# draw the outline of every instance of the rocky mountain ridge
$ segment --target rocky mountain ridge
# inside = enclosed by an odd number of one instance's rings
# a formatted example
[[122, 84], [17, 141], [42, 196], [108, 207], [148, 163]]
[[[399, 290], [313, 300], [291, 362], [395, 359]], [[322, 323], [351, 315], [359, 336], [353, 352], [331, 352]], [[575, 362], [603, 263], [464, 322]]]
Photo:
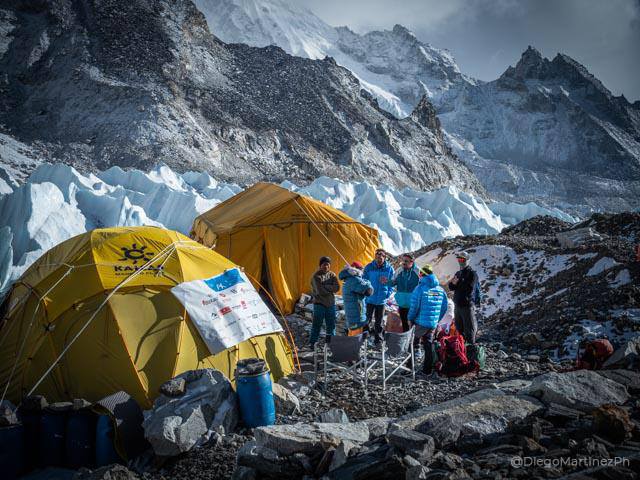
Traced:
[[[220, 179], [248, 183], [259, 179], [309, 181], [324, 174], [345, 179], [375, 179], [381, 183], [430, 189], [452, 184], [471, 192], [484, 194], [477, 179], [450, 151], [428, 105], [419, 106], [416, 115], [420, 123], [410, 118], [399, 120], [379, 108], [375, 100], [361, 89], [356, 77], [330, 59], [315, 61], [288, 55], [278, 47], [255, 48], [239, 44], [227, 45], [210, 34], [203, 16], [190, 1], [112, 0], [102, 1], [56, 0], [37, 2], [11, 0], [1, 6], [0, 119], [2, 133], [30, 148], [38, 158], [72, 164], [83, 170], [103, 169], [113, 165], [146, 168], [161, 161], [180, 171], [195, 169], [209, 172]], [[3, 148], [3, 163], [21, 157]]]

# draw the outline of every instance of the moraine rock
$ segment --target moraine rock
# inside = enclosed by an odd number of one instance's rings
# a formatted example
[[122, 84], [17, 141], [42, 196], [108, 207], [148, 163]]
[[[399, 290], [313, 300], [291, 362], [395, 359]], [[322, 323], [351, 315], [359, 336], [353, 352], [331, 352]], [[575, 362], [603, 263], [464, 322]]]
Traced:
[[330, 409], [329, 411], [323, 412], [317, 417], [316, 421], [320, 423], [349, 423], [349, 419], [347, 413], [342, 409]]
[[546, 404], [555, 404], [587, 412], [606, 403], [623, 404], [628, 400], [629, 396], [623, 385], [600, 375], [594, 371], [586, 370], [579, 370], [563, 373], [550, 372], [534, 378], [531, 385], [522, 392], [540, 399]]
[[221, 427], [227, 432], [231, 432], [238, 422], [239, 414], [236, 395], [229, 381], [220, 371], [212, 369], [186, 371], [177, 377], [186, 380], [186, 393], [179, 397], [169, 397], [161, 394], [155, 401], [152, 410], [145, 412], [145, 419], [143, 425], [145, 435], [157, 456], [171, 456], [180, 454], [206, 442], [208, 433]]
[[412, 428], [433, 437], [437, 446], [441, 447], [455, 442], [462, 433], [466, 435], [473, 434], [486, 435], [505, 431], [509, 422], [523, 418], [543, 408], [542, 404], [534, 398], [524, 396], [508, 395], [500, 390], [492, 389], [484, 389], [456, 399], [423, 408], [399, 418], [390, 430], [401, 428]]
[[290, 425], [277, 425], [255, 428], [254, 435], [258, 446], [268, 448], [277, 452], [282, 455], [290, 455], [295, 453], [314, 454], [320, 453], [329, 445], [338, 446], [340, 442], [346, 440], [358, 444], [366, 442], [369, 438], [369, 430], [366, 424], [356, 423], [345, 424], [341, 423], [299, 423]]
[[428, 462], [433, 456], [435, 448], [434, 439], [430, 436], [413, 430], [403, 429], [397, 429], [388, 434], [388, 443], [393, 446], [405, 454], [410, 456], [424, 464]]
[[640, 360], [640, 337], [636, 337], [628, 342], [620, 348], [614, 351], [611, 357], [609, 357], [602, 367], [606, 368], [629, 368], [635, 365], [637, 366]]
[[277, 383], [272, 383], [272, 389], [276, 411], [276, 412], [283, 415], [289, 415], [300, 411], [300, 401], [292, 392], [285, 387]]

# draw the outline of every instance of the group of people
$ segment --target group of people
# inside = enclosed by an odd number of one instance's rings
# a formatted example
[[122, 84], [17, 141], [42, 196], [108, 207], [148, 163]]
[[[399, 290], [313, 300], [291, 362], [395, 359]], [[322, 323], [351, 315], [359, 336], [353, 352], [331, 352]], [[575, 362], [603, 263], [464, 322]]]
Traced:
[[[414, 342], [417, 348], [421, 343], [424, 350], [423, 372], [430, 374], [435, 363], [434, 335], [437, 325], [447, 312], [448, 299], [430, 265], [418, 267], [412, 254], [406, 253], [401, 256], [402, 265], [395, 271], [387, 258], [387, 253], [382, 249], [377, 249], [373, 260], [364, 267], [359, 261], [346, 266], [338, 275], [331, 271], [331, 259], [325, 255], [319, 259], [319, 269], [313, 276], [311, 282], [313, 302], [313, 320], [309, 343], [313, 349], [319, 337], [323, 324], [328, 337], [336, 334], [336, 314], [335, 295], [339, 290], [342, 281], [342, 292], [347, 329], [369, 331], [372, 335], [374, 344], [379, 345], [382, 340], [385, 306], [390, 296], [394, 293], [404, 332], [415, 326]], [[456, 256], [459, 268], [447, 286], [453, 293], [455, 327], [468, 343], [475, 344], [477, 325], [474, 308], [480, 301], [478, 276], [469, 264], [469, 253], [460, 251]]]

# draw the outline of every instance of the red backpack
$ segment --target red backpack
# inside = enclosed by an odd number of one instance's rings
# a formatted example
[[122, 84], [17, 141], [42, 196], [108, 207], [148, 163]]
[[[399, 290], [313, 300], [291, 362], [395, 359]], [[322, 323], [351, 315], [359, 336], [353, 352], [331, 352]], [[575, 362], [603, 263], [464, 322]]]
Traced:
[[439, 360], [436, 366], [436, 370], [442, 375], [450, 377], [456, 377], [480, 369], [476, 361], [472, 362], [467, 359], [465, 342], [462, 335], [457, 334], [453, 335], [440, 337], [440, 347], [438, 352], [439, 356]]
[[587, 369], [594, 370], [601, 369], [605, 361], [613, 354], [614, 350], [612, 345], [608, 339], [596, 339], [587, 343], [584, 349], [584, 353], [580, 354], [580, 348], [578, 351], [576, 366], [579, 369]]

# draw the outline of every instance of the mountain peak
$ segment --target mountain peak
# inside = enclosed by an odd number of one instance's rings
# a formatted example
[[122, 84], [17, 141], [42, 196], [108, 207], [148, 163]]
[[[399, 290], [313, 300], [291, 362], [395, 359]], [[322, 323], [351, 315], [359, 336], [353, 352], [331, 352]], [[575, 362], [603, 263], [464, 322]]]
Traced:
[[402, 25], [398, 24], [395, 24], [392, 30], [392, 32], [396, 35], [406, 37], [412, 39], [416, 39], [416, 37], [414, 33], [406, 27]]
[[516, 77], [525, 78], [538, 78], [543, 75], [546, 71], [549, 63], [548, 59], [544, 58], [540, 52], [535, 48], [529, 45], [528, 48], [524, 51], [515, 67], [514, 73]]

